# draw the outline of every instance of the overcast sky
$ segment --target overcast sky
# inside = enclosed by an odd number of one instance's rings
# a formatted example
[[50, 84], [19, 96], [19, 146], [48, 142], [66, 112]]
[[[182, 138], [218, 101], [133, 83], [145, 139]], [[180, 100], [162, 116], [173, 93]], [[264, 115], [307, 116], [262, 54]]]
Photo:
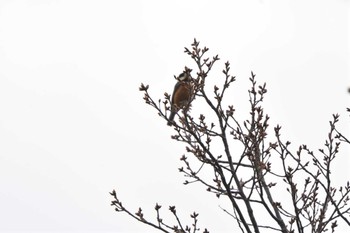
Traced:
[[[148, 84], [155, 99], [161, 98], [164, 92], [171, 93], [174, 85], [173, 75], [179, 74], [185, 65], [195, 69], [194, 63], [182, 52], [195, 38], [210, 49], [210, 54], [222, 57], [213, 72], [219, 74], [226, 60], [231, 61], [232, 74], [238, 77], [235, 85], [238, 95], [231, 100], [235, 106], [242, 106], [242, 115], [248, 99], [247, 90], [250, 71], [256, 72], [259, 83], [267, 82], [268, 91], [264, 108], [271, 117], [271, 127], [281, 123], [285, 138], [292, 141], [294, 146], [305, 143], [315, 150], [324, 144], [332, 112], [341, 114], [341, 125], [345, 134], [350, 135], [348, 114], [345, 110], [349, 105], [347, 89], [350, 85], [349, 2], [345, 0], [303, 0], [283, 1], [279, 0], [203, 1], [151, 1], [131, 0], [127, 1], [51, 0], [1, 0], [0, 5], [0, 232], [22, 231], [27, 232], [154, 232], [151, 228], [139, 224], [122, 214], [114, 212], [109, 205], [111, 199], [108, 192], [115, 188], [124, 204], [136, 210], [140, 205], [152, 217], [155, 202], [163, 204], [165, 213], [168, 205], [177, 205], [183, 217], [195, 210], [199, 212], [199, 225], [207, 227], [212, 232], [232, 232], [234, 225], [231, 218], [218, 207], [220, 203], [200, 185], [182, 186], [184, 179], [176, 169], [182, 165], [179, 158], [185, 152], [184, 146], [169, 139], [173, 131], [150, 107], [145, 105], [138, 87], [141, 82]], [[334, 175], [341, 181], [349, 180], [349, 157], [340, 157]], [[350, 148], [343, 147], [346, 153]]]

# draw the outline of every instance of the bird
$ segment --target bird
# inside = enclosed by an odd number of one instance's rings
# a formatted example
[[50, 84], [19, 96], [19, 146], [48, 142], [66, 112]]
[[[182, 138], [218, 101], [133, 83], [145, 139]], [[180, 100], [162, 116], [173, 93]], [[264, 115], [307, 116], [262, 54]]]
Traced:
[[173, 125], [174, 118], [176, 114], [179, 110], [185, 108], [185, 110], [188, 106], [192, 98], [193, 92], [192, 82], [191, 84], [192, 78], [190, 73], [192, 69], [185, 68], [185, 71], [180, 74], [177, 78], [178, 81], [175, 86], [174, 89], [171, 99], [171, 112], [167, 123], [169, 126]]

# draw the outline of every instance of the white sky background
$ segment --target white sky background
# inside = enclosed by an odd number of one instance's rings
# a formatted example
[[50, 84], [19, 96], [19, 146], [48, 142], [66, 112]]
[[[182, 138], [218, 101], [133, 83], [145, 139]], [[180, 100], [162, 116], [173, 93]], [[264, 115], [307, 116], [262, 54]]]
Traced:
[[[345, 110], [349, 105], [347, 88], [350, 84], [349, 43], [349, 2], [345, 0], [285, 1], [276, 0], [226, 1], [117, 1], [96, 1], [2, 0], [0, 4], [0, 232], [22, 231], [88, 232], [155, 232], [152, 228], [138, 223], [123, 214], [116, 213], [109, 205], [111, 200], [108, 192], [116, 188], [122, 202], [136, 210], [141, 205], [148, 216], [154, 216], [153, 208], [156, 201], [163, 205], [163, 213], [171, 205], [176, 205], [181, 214], [186, 217], [195, 210], [199, 212], [199, 225], [208, 227], [211, 232], [232, 232], [234, 225], [231, 218], [220, 210], [216, 198], [199, 185], [183, 186], [184, 177], [176, 170], [182, 165], [179, 159], [184, 152], [184, 146], [171, 140], [172, 129], [149, 107], [145, 105], [138, 89], [140, 82], [150, 84], [150, 91], [155, 99], [162, 98], [165, 91], [171, 94], [174, 83], [173, 75], [179, 74], [185, 65], [194, 68], [194, 64], [183, 52], [185, 46], [189, 46], [195, 37], [204, 45], [208, 46], [211, 55], [219, 54], [221, 59], [212, 73], [220, 74], [226, 60], [230, 60], [232, 74], [237, 76], [236, 93], [233, 103], [243, 115], [247, 101], [248, 78], [251, 70], [256, 73], [258, 82], [267, 82], [268, 92], [265, 101], [265, 109], [271, 117], [271, 127], [281, 123], [284, 137], [293, 142], [292, 147], [306, 142], [314, 151], [324, 143], [332, 113], [340, 113], [343, 130], [349, 136], [349, 115]], [[349, 180], [347, 153], [339, 159], [334, 173], [340, 181]]]

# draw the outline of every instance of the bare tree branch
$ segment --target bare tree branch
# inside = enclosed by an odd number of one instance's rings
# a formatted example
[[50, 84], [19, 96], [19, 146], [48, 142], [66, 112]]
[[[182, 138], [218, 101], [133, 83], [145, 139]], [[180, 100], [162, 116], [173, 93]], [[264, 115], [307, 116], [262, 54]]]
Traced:
[[[210, 72], [219, 59], [218, 54], [212, 57], [208, 56], [208, 47], [199, 47], [199, 42], [195, 39], [190, 48], [185, 48], [185, 53], [191, 57], [195, 65], [194, 69], [185, 67], [185, 71], [197, 70], [191, 80], [192, 95], [187, 105], [181, 108], [176, 114], [177, 119], [171, 124], [175, 133], [171, 139], [184, 143], [187, 154], [182, 156], [181, 160], [185, 165], [178, 170], [187, 178], [183, 184], [187, 185], [198, 182], [205, 186], [207, 191], [212, 193], [219, 197], [227, 198], [230, 204], [229, 208], [220, 208], [233, 218], [241, 232], [252, 233], [259, 233], [267, 229], [285, 233], [305, 232], [320, 233], [328, 231], [335, 232], [339, 220], [350, 226], [350, 210], [349, 206], [350, 192], [349, 180], [343, 187], [334, 187], [332, 175], [333, 163], [339, 152], [341, 143], [350, 144], [349, 140], [336, 128], [339, 117], [336, 113], [330, 123], [330, 128], [324, 147], [315, 153], [305, 145], [301, 145], [295, 152], [291, 149], [289, 141], [284, 142], [281, 136], [281, 126], [277, 125], [271, 134], [269, 126], [269, 116], [264, 112], [263, 103], [267, 91], [266, 84], [258, 84], [255, 74], [251, 71], [250, 82], [252, 87], [248, 90], [249, 116], [246, 120], [238, 120], [234, 105], [225, 106], [224, 102], [230, 101], [230, 87], [235, 84], [236, 78], [230, 74], [230, 63], [226, 61], [222, 72], [224, 77], [219, 84], [209, 87], [207, 82]], [[197, 212], [190, 215], [193, 222], [191, 226], [183, 224], [177, 213], [175, 206], [170, 206], [169, 210], [174, 215], [175, 224], [168, 224], [161, 218], [160, 205], [156, 204], [156, 218], [153, 222], [145, 219], [141, 207], [135, 214], [123, 206], [114, 191], [110, 193], [114, 198], [112, 204], [117, 212], [124, 212], [133, 218], [158, 230], [165, 232], [199, 232]], [[168, 115], [173, 107], [170, 95], [165, 92], [164, 98], [156, 101], [150, 95], [148, 85], [142, 84], [139, 89], [144, 93], [144, 102], [155, 109], [159, 116], [168, 122]], [[206, 104], [207, 109], [198, 109], [196, 103], [200, 99]], [[192, 112], [204, 111], [196, 118]], [[211, 179], [204, 173], [209, 171], [213, 172]], [[216, 151], [217, 146], [222, 147], [222, 152]]]

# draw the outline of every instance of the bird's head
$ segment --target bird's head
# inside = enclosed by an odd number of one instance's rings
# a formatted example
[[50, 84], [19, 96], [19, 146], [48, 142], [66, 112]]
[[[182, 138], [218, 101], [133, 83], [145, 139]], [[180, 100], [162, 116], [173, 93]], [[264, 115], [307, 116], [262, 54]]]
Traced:
[[191, 72], [192, 70], [186, 67], [185, 66], [185, 70], [176, 78], [180, 81], [187, 82], [191, 81], [192, 77], [191, 76]]

